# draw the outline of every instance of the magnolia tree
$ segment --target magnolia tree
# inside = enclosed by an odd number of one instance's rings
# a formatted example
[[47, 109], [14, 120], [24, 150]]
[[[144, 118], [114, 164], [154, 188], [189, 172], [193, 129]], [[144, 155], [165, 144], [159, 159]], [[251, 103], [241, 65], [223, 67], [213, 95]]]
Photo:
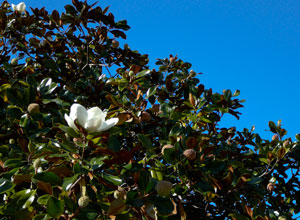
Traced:
[[290, 219], [300, 211], [299, 172], [300, 149], [299, 136], [293, 141], [285, 136], [287, 132], [279, 123], [269, 122], [271, 140], [264, 140], [254, 132], [254, 128], [238, 131], [233, 127], [219, 127], [223, 115], [230, 114], [238, 118], [242, 101], [237, 98], [239, 91], [232, 93], [229, 89], [217, 94], [199, 83], [199, 75], [191, 69], [191, 64], [173, 56], [156, 61], [157, 68], [149, 70], [148, 57], [131, 48], [126, 44], [120, 46], [118, 38], [126, 39], [125, 31], [129, 29], [126, 20], [114, 21], [114, 15], [94, 4], [73, 0], [71, 5], [66, 5], [64, 13], [31, 8], [23, 3], [11, 5], [4, 0], [0, 9], [0, 180], [0, 219], [116, 219], [120, 220], [133, 219], [153, 220], [158, 219], [253, 219], [257, 220]]

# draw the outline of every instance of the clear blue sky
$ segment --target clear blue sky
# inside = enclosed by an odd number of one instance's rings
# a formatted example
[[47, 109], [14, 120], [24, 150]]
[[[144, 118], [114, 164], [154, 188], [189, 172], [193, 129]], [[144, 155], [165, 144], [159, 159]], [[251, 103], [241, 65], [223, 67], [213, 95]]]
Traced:
[[[193, 69], [197, 72], [204, 72], [200, 77], [201, 82], [215, 91], [222, 92], [223, 89], [241, 90], [240, 98], [247, 100], [243, 109], [240, 121], [231, 116], [224, 118], [224, 126], [235, 126], [239, 129], [256, 125], [256, 132], [260, 133], [264, 138], [270, 138], [272, 134], [266, 131], [269, 119], [275, 121], [281, 119], [283, 125], [288, 131], [288, 135], [294, 139], [294, 135], [300, 132], [300, 36], [300, 0], [181, 0], [104, 0], [99, 3], [103, 7], [110, 5], [110, 10], [115, 16], [117, 20], [126, 19], [131, 27], [127, 34], [127, 42], [132, 49], [136, 49], [143, 53], [149, 54], [152, 65], [156, 58], [162, 58], [177, 54], [180, 58], [193, 64]], [[55, 9], [62, 11], [64, 5], [71, 2], [71, 0], [53, 0], [49, 1], [39, 0], [22, 0], [30, 7], [45, 7], [51, 11]], [[12, 4], [20, 1], [11, 1]]]

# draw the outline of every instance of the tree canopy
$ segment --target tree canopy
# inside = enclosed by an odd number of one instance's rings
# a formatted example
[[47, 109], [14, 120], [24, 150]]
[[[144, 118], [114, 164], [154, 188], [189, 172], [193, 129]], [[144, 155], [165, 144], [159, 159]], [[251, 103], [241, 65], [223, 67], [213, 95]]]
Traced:
[[286, 137], [287, 132], [280, 123], [269, 122], [270, 140], [263, 140], [252, 128], [239, 131], [234, 127], [221, 127], [220, 122], [226, 113], [239, 119], [243, 100], [238, 100], [239, 91], [225, 90], [220, 94], [200, 83], [201, 75], [191, 69], [191, 64], [171, 55], [167, 58], [157, 59], [155, 70], [149, 67], [148, 56], [130, 48], [128, 44], [120, 45], [118, 38], [126, 39], [126, 31], [130, 28], [125, 20], [116, 21], [108, 7], [103, 9], [95, 4], [73, 0], [71, 5], [66, 5], [63, 14], [56, 11], [48, 12], [45, 8], [25, 9], [23, 4], [12, 7], [6, 0], [0, 6], [0, 219], [100, 219], [114, 219], [118, 220], [135, 219], [151, 220], [156, 219], [223, 219], [254, 220], [289, 219], [300, 211], [299, 172], [300, 148], [300, 135], [296, 135], [296, 141]]

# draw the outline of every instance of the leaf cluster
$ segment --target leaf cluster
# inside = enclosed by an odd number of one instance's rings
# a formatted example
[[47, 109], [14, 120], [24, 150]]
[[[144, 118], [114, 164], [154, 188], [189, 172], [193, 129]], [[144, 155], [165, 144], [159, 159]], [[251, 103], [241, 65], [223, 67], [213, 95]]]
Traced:
[[[28, 11], [23, 14], [12, 11], [8, 1], [3, 1], [0, 10], [0, 219], [142, 219], [146, 220], [159, 219], [277, 219], [277, 212], [289, 219], [295, 213], [299, 213], [299, 185], [300, 135], [296, 136], [297, 142], [285, 137], [287, 132], [279, 123], [269, 122], [269, 128], [274, 135], [271, 141], [262, 139], [252, 128], [239, 131], [234, 127], [227, 128], [218, 126], [223, 116], [229, 114], [239, 118], [243, 100], [238, 100], [239, 91], [224, 90], [222, 94], [214, 92], [199, 82], [200, 74], [191, 70], [191, 64], [171, 55], [167, 58], [156, 60], [157, 68], [151, 70], [148, 65], [148, 56], [131, 49], [127, 44], [120, 46], [116, 42], [118, 38], [126, 39], [125, 31], [129, 29], [126, 21], [115, 21], [114, 15], [94, 4], [73, 0], [71, 5], [66, 5], [63, 13], [55, 11], [49, 13], [45, 8]], [[88, 134], [83, 130], [78, 132], [67, 126], [64, 115], [69, 113], [70, 106], [77, 102], [88, 108], [97, 106], [108, 111], [107, 117], [119, 117], [119, 123], [110, 130], [97, 134]], [[173, 187], [169, 196], [159, 196], [155, 189], [158, 182], [163, 180], [171, 182]], [[191, 159], [183, 152], [192, 148], [197, 157]], [[82, 196], [89, 198], [83, 204]], [[19, 62], [11, 62], [15, 57]], [[165, 145], [171, 146], [162, 150]]]

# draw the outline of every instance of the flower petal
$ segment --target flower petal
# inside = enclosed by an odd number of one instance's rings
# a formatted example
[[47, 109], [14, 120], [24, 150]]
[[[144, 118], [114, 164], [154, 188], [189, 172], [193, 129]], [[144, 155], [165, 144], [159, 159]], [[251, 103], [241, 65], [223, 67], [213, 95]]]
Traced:
[[74, 121], [66, 114], [65, 113], [64, 117], [67, 122], [69, 127], [73, 128], [73, 129], [78, 131], [78, 129], [74, 123]]
[[25, 3], [23, 2], [19, 3], [17, 6], [17, 10], [21, 13], [25, 11], [26, 7]]
[[92, 108], [87, 110], [88, 116], [87, 120], [84, 127], [88, 132], [88, 133], [92, 133], [97, 132], [97, 130], [101, 125], [104, 120], [105, 122], [105, 116], [100, 108], [96, 107], [94, 107]]
[[87, 120], [88, 116], [87, 110], [81, 105], [76, 103], [71, 106], [70, 114], [70, 118], [74, 121], [77, 119], [80, 126], [84, 127]]
[[105, 116], [101, 109], [97, 107], [93, 107], [93, 108], [87, 110], [88, 116], [88, 120], [97, 118], [101, 118], [104, 122], [105, 118]]
[[102, 120], [99, 116], [98, 118], [93, 118], [89, 120], [87, 120], [87, 123], [86, 121], [84, 128], [89, 132], [87, 133], [92, 133], [97, 132], [98, 129], [101, 125], [103, 121]]
[[105, 131], [109, 129], [117, 124], [119, 120], [118, 118], [112, 118], [106, 121], [103, 121], [103, 122], [99, 128], [98, 127], [98, 132]]
[[13, 4], [11, 5], [13, 10], [16, 11], [17, 9], [15, 4]]

